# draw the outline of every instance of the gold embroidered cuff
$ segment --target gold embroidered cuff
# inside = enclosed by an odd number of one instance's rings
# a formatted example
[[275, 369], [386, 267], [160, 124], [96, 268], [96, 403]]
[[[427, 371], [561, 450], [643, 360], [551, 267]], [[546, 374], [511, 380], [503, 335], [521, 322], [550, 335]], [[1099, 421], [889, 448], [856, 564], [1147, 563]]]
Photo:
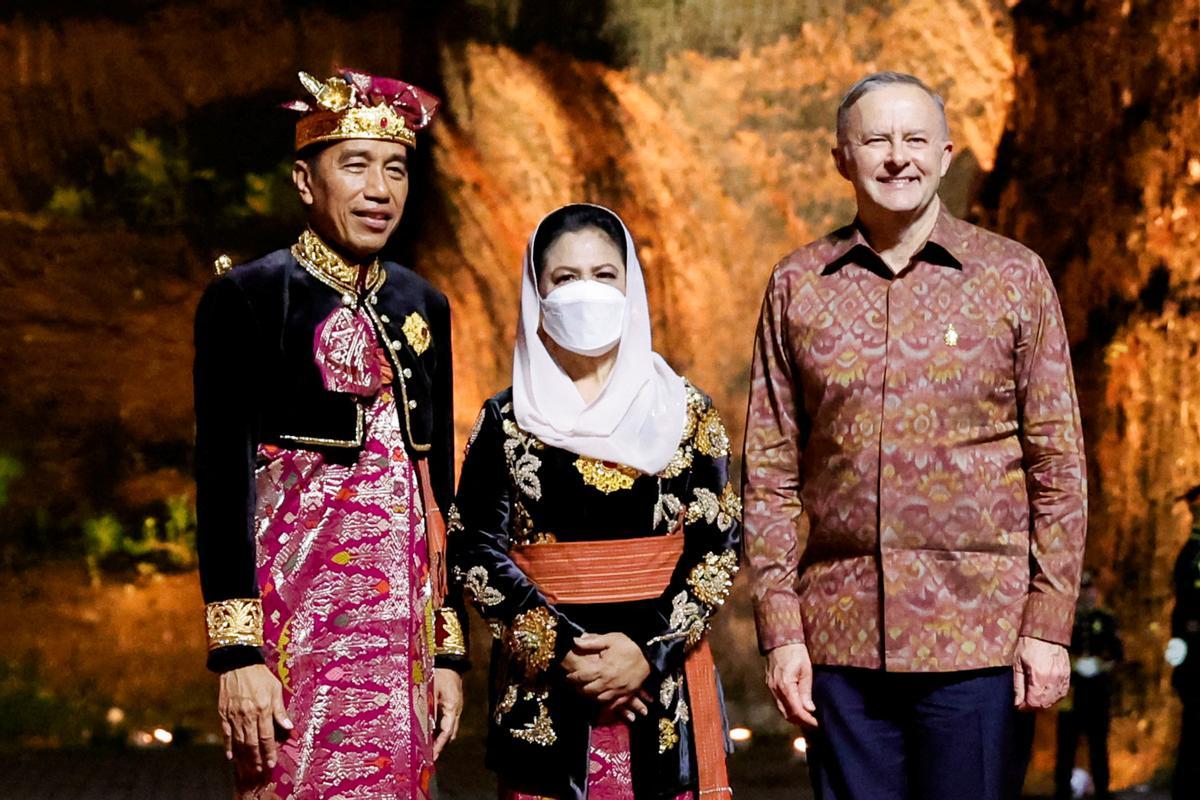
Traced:
[[263, 646], [263, 616], [261, 599], [256, 598], [238, 598], [206, 604], [205, 610], [208, 644], [208, 651], [223, 647], [238, 645]]
[[464, 634], [457, 614], [453, 608], [443, 607], [438, 610], [440, 619], [438, 642], [434, 652], [436, 656], [466, 656], [467, 652]]

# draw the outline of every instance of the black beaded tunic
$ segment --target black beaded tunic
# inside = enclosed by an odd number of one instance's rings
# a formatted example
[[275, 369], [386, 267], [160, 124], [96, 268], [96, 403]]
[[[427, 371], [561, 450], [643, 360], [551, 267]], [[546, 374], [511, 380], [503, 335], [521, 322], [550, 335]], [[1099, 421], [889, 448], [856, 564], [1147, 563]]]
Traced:
[[[739, 559], [741, 502], [728, 477], [729, 439], [711, 400], [689, 384], [687, 421], [683, 437], [671, 463], [658, 475], [643, 474], [627, 466], [598, 461], [544, 443], [516, 426], [509, 388], [486, 402], [471, 437], [450, 522], [451, 579], [464, 588], [490, 626], [495, 639], [491, 664], [487, 763], [511, 790], [556, 797], [585, 797], [590, 732], [599, 707], [568, 684], [560, 664], [578, 635], [623, 632], [640, 645], [652, 671], [644, 686], [654, 698], [649, 716], [630, 724], [631, 764], [636, 797], [672, 797], [696, 785], [696, 766], [683, 664], [686, 653], [704, 636], [713, 615], [728, 595]], [[622, 539], [670, 534], [684, 536], [683, 552], [666, 590], [657, 598], [643, 601], [582, 605], [551, 605], [510, 558], [510, 547], [521, 544]]]

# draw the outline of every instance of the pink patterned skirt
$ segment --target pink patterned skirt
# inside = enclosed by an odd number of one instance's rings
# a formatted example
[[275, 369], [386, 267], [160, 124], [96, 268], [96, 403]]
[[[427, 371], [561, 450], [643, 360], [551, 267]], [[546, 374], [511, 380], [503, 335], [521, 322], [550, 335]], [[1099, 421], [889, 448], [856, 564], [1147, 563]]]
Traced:
[[365, 414], [366, 443], [354, 464], [334, 464], [312, 451], [261, 447], [257, 483], [257, 574], [264, 607], [264, 639], [267, 664], [281, 678], [288, 713], [295, 727], [267, 781], [263, 785], [238, 787], [242, 800], [366, 800], [429, 798], [432, 773], [433, 665], [431, 588], [423, 518], [415, 472], [405, 450], [391, 388], [383, 388]]
[[[592, 729], [589, 753], [589, 773], [587, 791], [588, 800], [635, 800], [631, 767], [629, 727], [621, 721], [598, 725]], [[512, 791], [501, 787], [499, 794], [502, 800], [555, 800], [551, 798]], [[677, 796], [674, 800], [692, 800], [693, 792], [685, 792]]]

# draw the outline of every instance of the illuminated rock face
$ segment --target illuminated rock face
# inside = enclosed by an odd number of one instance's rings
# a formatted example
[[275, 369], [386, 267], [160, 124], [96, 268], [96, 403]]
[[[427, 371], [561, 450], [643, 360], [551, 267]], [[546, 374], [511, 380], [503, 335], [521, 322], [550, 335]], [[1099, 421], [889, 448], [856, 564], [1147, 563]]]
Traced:
[[[1200, 291], [1200, 103], [1200, 15], [1194, 3], [1025, 1], [1014, 7], [1015, 92], [1004, 142], [984, 197], [993, 225], [1037, 249], [1054, 273], [1072, 336], [1088, 443], [1091, 503], [1088, 564], [1098, 572], [1106, 601], [1117, 613], [1130, 662], [1112, 738], [1115, 786], [1145, 780], [1172, 763], [1178, 713], [1162, 656], [1172, 599], [1171, 566], [1187, 535], [1189, 520], [1175, 496], [1200, 481]], [[1037, 765], [1048, 770], [1050, 751], [1043, 748]]]

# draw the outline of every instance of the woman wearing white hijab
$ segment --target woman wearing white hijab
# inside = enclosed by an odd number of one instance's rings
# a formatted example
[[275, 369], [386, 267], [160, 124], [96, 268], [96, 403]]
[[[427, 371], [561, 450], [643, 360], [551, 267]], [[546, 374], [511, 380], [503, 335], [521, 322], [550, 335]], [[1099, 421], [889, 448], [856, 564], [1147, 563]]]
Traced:
[[501, 796], [599, 799], [728, 795], [719, 689], [704, 633], [733, 583], [740, 545], [740, 500], [728, 480], [729, 437], [709, 398], [681, 378], [651, 348], [650, 320], [642, 274], [630, 234], [616, 215], [603, 207], [576, 204], [553, 211], [534, 229], [525, 258], [512, 386], [486, 402], [470, 440], [451, 521], [450, 556], [453, 577], [470, 595], [497, 638], [492, 655], [488, 765], [500, 775]]

